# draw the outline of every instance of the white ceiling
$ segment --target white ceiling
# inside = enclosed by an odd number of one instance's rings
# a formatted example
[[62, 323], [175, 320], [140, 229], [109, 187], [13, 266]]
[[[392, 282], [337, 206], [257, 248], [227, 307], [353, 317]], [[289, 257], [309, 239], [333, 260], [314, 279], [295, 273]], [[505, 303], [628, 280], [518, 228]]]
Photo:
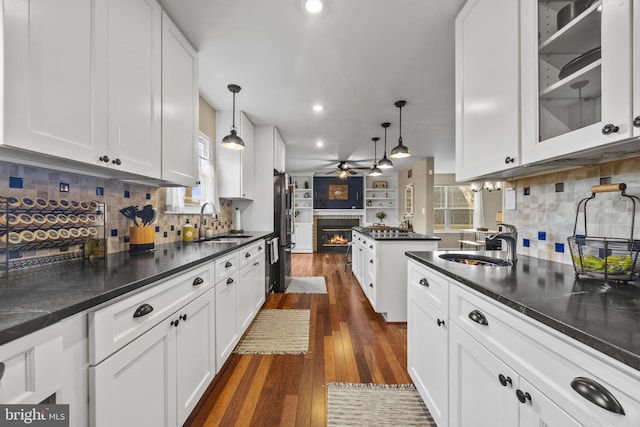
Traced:
[[[378, 159], [381, 155], [384, 131], [380, 124], [389, 120], [387, 151], [397, 144], [399, 111], [393, 104], [398, 100], [408, 101], [402, 112], [402, 137], [414, 156], [407, 159], [394, 159], [395, 170], [410, 165], [417, 158], [434, 157], [436, 173], [454, 173], [454, 18], [465, 0], [326, 0], [324, 11], [314, 17], [303, 12], [302, 0], [158, 0], [200, 54], [200, 93], [216, 110], [231, 110], [232, 98], [226, 84], [235, 83], [243, 88], [236, 98], [236, 108], [245, 112], [255, 125], [276, 125], [287, 144], [286, 165], [288, 172], [310, 171], [335, 160], [360, 160], [373, 158], [372, 136], [382, 137], [378, 147]], [[320, 102], [326, 109], [320, 113], [313, 112], [311, 106]], [[314, 145], [320, 139], [326, 144], [320, 149]]]

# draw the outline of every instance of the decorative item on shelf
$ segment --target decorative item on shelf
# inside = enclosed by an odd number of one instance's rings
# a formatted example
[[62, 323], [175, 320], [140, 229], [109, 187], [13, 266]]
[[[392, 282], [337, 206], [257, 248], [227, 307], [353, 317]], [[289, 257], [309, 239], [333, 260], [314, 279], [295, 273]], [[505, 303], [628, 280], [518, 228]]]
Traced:
[[307, 189], [309, 189], [309, 183], [306, 179], [304, 183], [304, 188]]
[[411, 154], [409, 149], [405, 145], [404, 147], [401, 134], [402, 126], [402, 108], [406, 105], [406, 101], [402, 100], [401, 101], [397, 101], [394, 105], [399, 108], [400, 113], [399, 114], [399, 134], [398, 145], [391, 150], [390, 157], [393, 158], [402, 158], [409, 157]]
[[386, 189], [387, 187], [387, 181], [374, 181], [372, 184], [374, 189]]
[[372, 205], [372, 200], [367, 200], [367, 207], [371, 207]]
[[243, 140], [237, 135], [237, 130], [235, 124], [235, 97], [236, 93], [240, 92], [241, 88], [240, 86], [234, 84], [230, 84], [227, 87], [233, 94], [232, 125], [230, 134], [224, 137], [221, 143], [222, 147], [235, 150], [241, 150], [245, 149], [245, 145]]
[[300, 215], [301, 211], [299, 210], [295, 210], [294, 213], [294, 217], [296, 218]]
[[382, 221], [388, 215], [383, 211], [377, 211], [375, 215], [378, 219]]
[[304, 194], [304, 198], [310, 198], [310, 194], [309, 192], [305, 192]]

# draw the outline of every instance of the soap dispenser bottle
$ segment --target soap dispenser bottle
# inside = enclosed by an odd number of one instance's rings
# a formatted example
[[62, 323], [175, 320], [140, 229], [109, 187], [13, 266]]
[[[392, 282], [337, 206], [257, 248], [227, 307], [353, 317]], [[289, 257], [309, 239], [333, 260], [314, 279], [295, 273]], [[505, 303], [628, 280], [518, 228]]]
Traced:
[[186, 241], [193, 241], [194, 237], [194, 229], [192, 224], [190, 223], [189, 219], [185, 219], [187, 220], [183, 226], [183, 240]]

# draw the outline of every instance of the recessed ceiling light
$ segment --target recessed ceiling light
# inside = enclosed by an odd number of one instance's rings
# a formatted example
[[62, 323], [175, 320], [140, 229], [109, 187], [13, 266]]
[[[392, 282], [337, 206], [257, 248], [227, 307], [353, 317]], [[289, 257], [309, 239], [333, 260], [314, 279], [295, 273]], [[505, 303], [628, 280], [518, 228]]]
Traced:
[[304, 6], [307, 12], [312, 14], [316, 14], [322, 11], [323, 7], [323, 4], [321, 0], [306, 0], [304, 4]]
[[323, 147], [324, 145], [325, 144], [321, 141], [318, 141], [314, 144], [318, 147]]
[[314, 111], [319, 112], [323, 111], [324, 107], [322, 105], [318, 104], [314, 105], [312, 106], [314, 107], [312, 107]]

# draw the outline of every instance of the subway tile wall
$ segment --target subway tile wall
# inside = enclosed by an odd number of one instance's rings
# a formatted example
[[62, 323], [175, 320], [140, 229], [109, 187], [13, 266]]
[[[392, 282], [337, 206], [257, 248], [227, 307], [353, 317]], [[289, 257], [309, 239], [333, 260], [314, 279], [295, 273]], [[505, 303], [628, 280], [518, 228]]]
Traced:
[[[145, 205], [150, 204], [157, 208], [159, 214], [155, 224], [155, 245], [182, 240], [182, 226], [188, 217], [193, 225], [199, 221], [199, 215], [163, 215], [166, 198], [165, 189], [156, 187], [64, 172], [0, 161], [0, 196], [6, 196], [61, 199], [84, 201], [96, 200], [107, 205], [106, 228], [108, 254], [128, 250], [128, 240], [129, 228], [132, 224], [131, 220], [126, 218], [119, 212], [122, 208], [133, 205], [141, 208]], [[218, 215], [219, 222], [215, 223], [214, 234], [222, 234], [233, 228], [231, 200], [221, 200], [221, 211]]]
[[[516, 190], [516, 210], [504, 210], [504, 222], [516, 225], [519, 231], [518, 253], [542, 259], [572, 264], [567, 238], [573, 234], [577, 207], [580, 200], [591, 195], [590, 187], [603, 183], [625, 183], [627, 187], [626, 194], [640, 196], [640, 156], [619, 161], [516, 180], [507, 184]], [[587, 236], [630, 238], [632, 230], [633, 205], [630, 200], [621, 196], [619, 191], [614, 193], [600, 193], [587, 204]], [[640, 238], [640, 206], [636, 206], [634, 238]], [[584, 213], [580, 212], [577, 234], [584, 234]]]

